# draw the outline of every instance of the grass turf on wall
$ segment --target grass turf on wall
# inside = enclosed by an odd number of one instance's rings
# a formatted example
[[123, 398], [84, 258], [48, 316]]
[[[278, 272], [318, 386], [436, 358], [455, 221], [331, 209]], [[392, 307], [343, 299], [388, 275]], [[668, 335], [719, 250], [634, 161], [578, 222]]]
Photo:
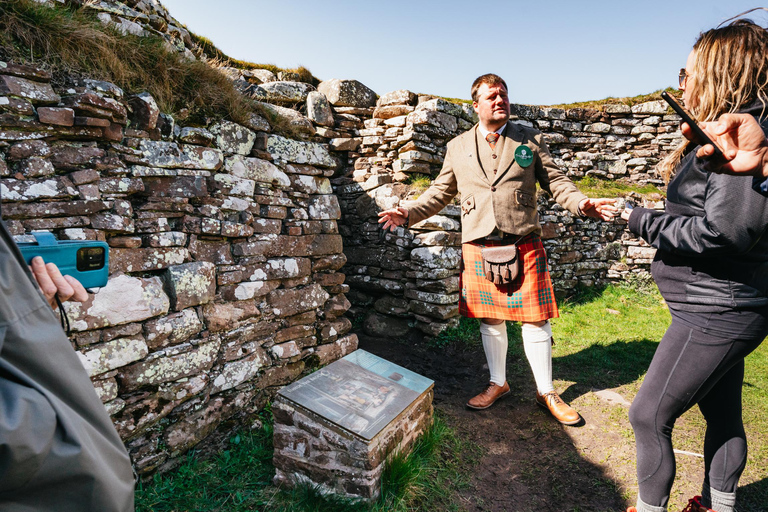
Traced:
[[[275, 130], [290, 136], [292, 131], [288, 123], [262, 110], [257, 103], [242, 95], [225, 75], [201, 60], [189, 60], [169, 46], [163, 38], [156, 36], [143, 37], [121, 33], [115, 29], [104, 25], [97, 19], [93, 11], [40, 4], [31, 0], [10, 0], [0, 2], [0, 58], [42, 67], [51, 71], [55, 78], [73, 75], [112, 82], [128, 93], [149, 92], [157, 102], [161, 110], [189, 124], [205, 125], [221, 118], [244, 124], [254, 111], [266, 117]], [[299, 74], [316, 79], [302, 67]], [[255, 64], [246, 63], [250, 67], [259, 67]]]

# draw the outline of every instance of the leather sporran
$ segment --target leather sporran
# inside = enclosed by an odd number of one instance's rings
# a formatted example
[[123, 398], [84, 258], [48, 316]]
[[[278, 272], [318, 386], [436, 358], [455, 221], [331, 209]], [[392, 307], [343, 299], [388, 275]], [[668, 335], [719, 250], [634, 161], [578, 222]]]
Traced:
[[489, 281], [497, 285], [509, 284], [519, 275], [521, 264], [517, 247], [514, 243], [509, 245], [483, 248], [481, 251], [485, 276]]

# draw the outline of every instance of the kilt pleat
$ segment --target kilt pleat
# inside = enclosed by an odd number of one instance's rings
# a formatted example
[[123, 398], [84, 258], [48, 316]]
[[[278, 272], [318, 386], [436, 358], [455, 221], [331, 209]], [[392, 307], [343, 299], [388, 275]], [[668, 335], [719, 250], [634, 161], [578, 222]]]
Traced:
[[496, 285], [485, 278], [483, 267], [481, 251], [484, 247], [492, 247], [509, 243], [504, 241], [479, 240], [462, 244], [462, 271], [460, 275], [460, 289], [459, 310], [461, 315], [471, 318], [490, 318], [526, 322], [538, 322], [558, 317], [559, 313], [547, 265], [546, 253], [539, 235], [529, 233], [518, 242], [518, 250], [522, 265], [521, 272], [515, 280], [506, 285]]

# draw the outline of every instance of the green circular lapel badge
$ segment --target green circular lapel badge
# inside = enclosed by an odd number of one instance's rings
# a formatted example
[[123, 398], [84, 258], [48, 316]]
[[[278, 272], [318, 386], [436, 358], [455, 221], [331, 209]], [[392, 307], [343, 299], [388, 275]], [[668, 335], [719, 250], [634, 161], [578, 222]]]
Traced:
[[522, 167], [527, 167], [532, 163], [534, 154], [532, 150], [526, 145], [522, 145], [517, 147], [514, 154], [515, 161]]

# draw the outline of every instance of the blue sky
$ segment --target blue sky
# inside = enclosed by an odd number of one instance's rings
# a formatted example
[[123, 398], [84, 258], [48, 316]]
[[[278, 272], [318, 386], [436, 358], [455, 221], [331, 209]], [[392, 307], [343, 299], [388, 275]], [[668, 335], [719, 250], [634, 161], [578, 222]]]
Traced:
[[[357, 79], [379, 94], [399, 89], [450, 97], [468, 98], [471, 83], [478, 75], [492, 71], [502, 76], [509, 84], [511, 101], [518, 103], [544, 105], [642, 94], [676, 84], [677, 76], [698, 34], [728, 18], [758, 5], [753, 1], [618, 1], [504, 1], [488, 2], [404, 0], [375, 1], [271, 0], [161, 0], [174, 17], [194, 32], [210, 39], [225, 53], [237, 59], [289, 68], [304, 65], [319, 79]], [[768, 13], [759, 11], [747, 16], [768, 26]]]

